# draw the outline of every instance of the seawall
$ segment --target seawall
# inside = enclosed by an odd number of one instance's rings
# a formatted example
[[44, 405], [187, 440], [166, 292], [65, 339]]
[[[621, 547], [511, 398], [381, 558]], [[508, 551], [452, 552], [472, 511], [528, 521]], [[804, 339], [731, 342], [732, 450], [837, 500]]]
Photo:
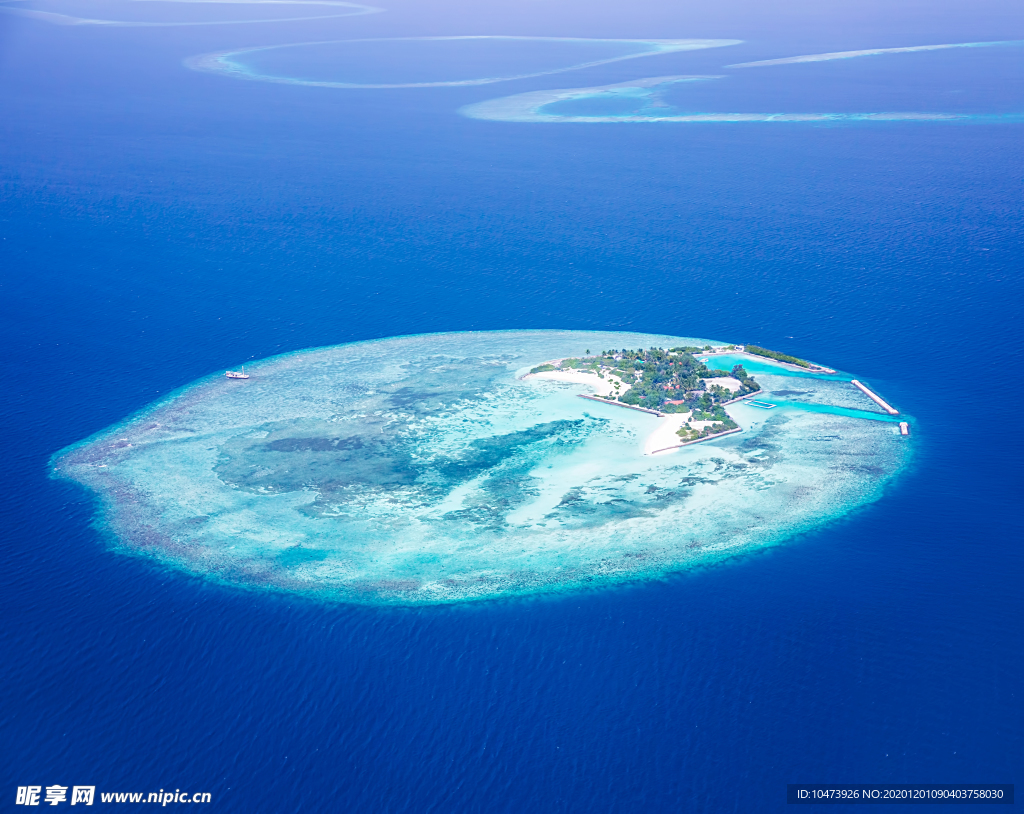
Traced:
[[671, 446], [651, 451], [651, 455], [675, 449], [712, 440], [743, 431], [743, 427], [737, 427], [728, 430], [701, 438]]
[[890, 415], [899, 415], [899, 412], [857, 380], [850, 380], [854, 385], [877, 404]]
[[586, 394], [579, 394], [579, 397], [600, 402], [606, 404], [636, 410], [660, 417], [664, 417], [668, 414], [657, 411], [604, 398], [597, 396]]

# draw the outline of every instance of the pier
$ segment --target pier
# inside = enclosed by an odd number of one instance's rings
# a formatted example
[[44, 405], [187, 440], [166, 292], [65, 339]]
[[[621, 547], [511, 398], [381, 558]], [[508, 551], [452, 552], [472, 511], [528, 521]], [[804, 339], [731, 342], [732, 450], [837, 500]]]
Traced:
[[708, 441], [723, 437], [729, 435], [742, 432], [743, 427], [738, 427], [730, 429], [711, 435], [663, 448], [653, 450], [648, 454], [653, 455]]
[[899, 415], [899, 412], [865, 386], [859, 380], [851, 380], [851, 383], [854, 385], [877, 404], [890, 415]]
[[578, 397], [596, 401], [613, 406], [616, 406], [643, 412], [660, 417], [664, 417], [668, 414], [662, 412], [605, 398], [599, 396], [587, 394], [578, 394]]

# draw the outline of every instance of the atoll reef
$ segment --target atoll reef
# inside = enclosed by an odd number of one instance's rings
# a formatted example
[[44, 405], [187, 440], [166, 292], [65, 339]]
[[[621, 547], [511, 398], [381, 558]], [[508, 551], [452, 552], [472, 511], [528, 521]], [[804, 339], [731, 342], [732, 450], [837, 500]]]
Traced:
[[482, 85], [543, 76], [646, 57], [732, 45], [739, 40], [685, 39], [614, 39], [480, 35], [361, 39], [296, 43], [232, 50], [192, 57], [184, 63], [192, 69], [228, 75], [234, 78], [296, 85], [356, 89], [428, 88]]
[[727, 65], [730, 69], [774, 66], [850, 59], [862, 57], [968, 48], [977, 48], [1022, 45], [1024, 41], [989, 41], [985, 42], [950, 43], [918, 46], [866, 49], [793, 56]]
[[[657, 76], [598, 86], [538, 90], [469, 104], [460, 109], [460, 113], [469, 118], [493, 121], [532, 123], [645, 123], [670, 122], [692, 124], [736, 123], [843, 124], [899, 122], [1007, 123], [1024, 121], [1024, 115], [1018, 111], [993, 112], [981, 110], [926, 111], [914, 110], [862, 111], [846, 109], [831, 111], [799, 110], [783, 111], [736, 110], [729, 112], [701, 110], [685, 91], [689, 83], [736, 79], [735, 74]], [[995, 41], [927, 45], [811, 54], [724, 65], [724, 70], [796, 66], [873, 57], [944, 51], [1021, 46], [1024, 41]], [[745, 98], [743, 104], [757, 104]]]
[[15, 14], [51, 24], [69, 26], [138, 27], [167, 27], [260, 24], [321, 20], [377, 13], [383, 9], [344, 0], [0, 0], [0, 12]]
[[333, 601], [414, 605], [570, 590], [651, 578], [780, 542], [821, 525], [875, 499], [908, 458], [909, 444], [896, 422], [843, 374], [798, 359], [799, 364], [700, 339], [625, 333], [525, 331], [414, 336], [304, 351], [246, 365], [244, 380], [212, 375], [54, 457], [52, 472], [90, 488], [98, 498], [98, 524], [116, 547], [225, 583], [293, 592]]
[[720, 76], [669, 76], [649, 78], [603, 86], [534, 91], [463, 106], [459, 112], [469, 118], [494, 121], [530, 123], [644, 123], [669, 122], [695, 124], [732, 123], [822, 123], [921, 122], [1006, 123], [1024, 120], [1024, 114], [1014, 113], [992, 114], [930, 112], [825, 112], [776, 113], [760, 112], [688, 112], [666, 102], [665, 93], [680, 83], [724, 78]]

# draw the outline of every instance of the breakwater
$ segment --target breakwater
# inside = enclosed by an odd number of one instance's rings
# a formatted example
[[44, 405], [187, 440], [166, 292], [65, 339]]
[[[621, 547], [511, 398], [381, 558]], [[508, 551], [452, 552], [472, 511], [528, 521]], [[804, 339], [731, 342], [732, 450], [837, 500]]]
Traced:
[[890, 415], [898, 415], [900, 413], [859, 381], [854, 379], [850, 381], [860, 390], [877, 404]]
[[660, 417], [664, 417], [668, 414], [662, 412], [634, 405], [627, 404], [622, 402], [603, 398], [598, 396], [586, 394], [579, 394], [579, 397], [600, 402], [606, 404], [636, 410]]
[[670, 446], [654, 450], [649, 454], [654, 455], [659, 453], [681, 448], [687, 446], [713, 440], [728, 435], [738, 433], [743, 431], [743, 427], [738, 427], [717, 433], [693, 440]]

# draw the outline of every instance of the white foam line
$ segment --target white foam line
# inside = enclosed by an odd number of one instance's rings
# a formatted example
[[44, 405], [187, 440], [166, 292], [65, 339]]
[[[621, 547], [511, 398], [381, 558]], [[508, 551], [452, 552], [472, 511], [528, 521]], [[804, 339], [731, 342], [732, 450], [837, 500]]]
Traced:
[[886, 54], [917, 52], [961, 48], [969, 48], [988, 47], [1024, 44], [1024, 41], [992, 41], [985, 42], [955, 43], [889, 48], [866, 49], [796, 56], [734, 64], [725, 66], [727, 68], [739, 68], [762, 67], [791, 64], [818, 62]]

